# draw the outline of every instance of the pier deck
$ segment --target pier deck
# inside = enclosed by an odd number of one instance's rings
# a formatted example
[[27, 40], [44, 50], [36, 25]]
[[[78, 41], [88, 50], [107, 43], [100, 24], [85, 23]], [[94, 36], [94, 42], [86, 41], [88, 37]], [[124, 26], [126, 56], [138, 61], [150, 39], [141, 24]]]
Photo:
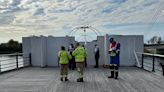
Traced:
[[69, 71], [69, 82], [61, 82], [59, 79], [59, 68], [44, 68], [28, 67], [30, 68], [26, 68], [6, 73], [0, 75], [0, 92], [164, 92], [164, 78], [163, 76], [159, 76], [152, 73], [146, 72], [148, 71], [143, 70], [133, 67], [122, 67], [120, 70], [120, 75], [118, 80], [113, 79], [109, 79], [108, 80], [107, 75], [109, 75], [109, 70], [107, 69], [99, 68], [101, 69], [87, 68], [85, 71], [84, 83], [77, 83], [76, 80], [77, 76], [77, 72], [75, 71]]

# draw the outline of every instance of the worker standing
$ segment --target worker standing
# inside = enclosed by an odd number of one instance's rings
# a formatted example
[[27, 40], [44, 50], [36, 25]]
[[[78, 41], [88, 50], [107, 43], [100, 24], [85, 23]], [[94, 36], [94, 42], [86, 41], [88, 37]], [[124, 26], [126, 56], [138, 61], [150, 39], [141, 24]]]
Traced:
[[93, 67], [98, 68], [99, 66], [99, 60], [100, 55], [99, 51], [100, 53], [99, 48], [96, 43], [95, 45], [94, 53], [95, 57], [95, 66]]
[[86, 53], [85, 49], [82, 47], [81, 47], [79, 43], [76, 43], [76, 47], [74, 51], [73, 52], [73, 56], [75, 57], [76, 65], [77, 70], [79, 74], [79, 79], [78, 77], [77, 82], [83, 82], [84, 81], [83, 78], [83, 72], [84, 62], [87, 54]]
[[58, 52], [58, 56], [60, 65], [60, 69], [61, 81], [65, 81], [63, 80], [68, 81], [68, 64], [70, 59], [72, 58], [70, 54], [66, 51], [64, 46], [61, 46], [61, 51]]
[[111, 76], [107, 77], [110, 78], [114, 78], [114, 69], [116, 57], [116, 48], [117, 44], [115, 40], [113, 39], [115, 38], [110, 38], [109, 52], [110, 56], [110, 66]]
[[[86, 69], [87, 66], [87, 58], [85, 56], [84, 65]], [[86, 51], [85, 45], [82, 45], [82, 46]]]
[[72, 53], [74, 49], [74, 45], [72, 44], [70, 44], [68, 48], [68, 51], [72, 57], [72, 59], [70, 59], [69, 64], [69, 68], [70, 70], [74, 70], [76, 68], [76, 64], [74, 59], [74, 55], [73, 57]]

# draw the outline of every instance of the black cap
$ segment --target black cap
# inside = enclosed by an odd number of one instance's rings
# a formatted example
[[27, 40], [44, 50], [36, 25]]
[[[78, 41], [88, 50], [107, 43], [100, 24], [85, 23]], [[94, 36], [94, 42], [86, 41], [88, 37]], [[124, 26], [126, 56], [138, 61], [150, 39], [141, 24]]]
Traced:
[[112, 42], [114, 41], [114, 38], [110, 38], [109, 41]]

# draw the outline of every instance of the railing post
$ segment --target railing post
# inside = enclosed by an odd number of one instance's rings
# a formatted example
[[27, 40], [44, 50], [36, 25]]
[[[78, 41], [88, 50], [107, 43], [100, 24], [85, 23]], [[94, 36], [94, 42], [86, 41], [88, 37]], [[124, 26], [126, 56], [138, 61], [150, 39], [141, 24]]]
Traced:
[[0, 62], [0, 74], [1, 72], [1, 60]]
[[18, 69], [19, 68], [18, 63], [18, 53], [16, 53], [16, 68]]
[[163, 75], [164, 77], [164, 66], [162, 67]]
[[162, 66], [162, 67], [163, 77], [164, 75], [164, 66]]
[[29, 54], [29, 63], [31, 67], [32, 65], [31, 54], [30, 52]]
[[142, 64], [141, 68], [144, 68], [144, 54], [142, 52]]
[[160, 64], [162, 68], [162, 72], [164, 77], [164, 64], [162, 63], [160, 63]]
[[153, 62], [152, 67], [152, 71], [155, 72], [155, 57], [153, 53]]

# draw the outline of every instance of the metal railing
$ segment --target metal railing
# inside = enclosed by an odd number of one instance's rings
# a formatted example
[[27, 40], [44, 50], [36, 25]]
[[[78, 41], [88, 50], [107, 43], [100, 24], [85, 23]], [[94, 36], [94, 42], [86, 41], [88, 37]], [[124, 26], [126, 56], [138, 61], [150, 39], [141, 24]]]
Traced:
[[19, 53], [16, 53], [12, 54], [1, 54], [0, 57], [0, 73], [1, 73], [14, 70], [22, 68], [29, 66], [31, 66], [31, 54], [25, 54]]
[[[162, 72], [162, 73], [164, 77], [164, 55], [156, 54], [146, 53], [142, 53], [136, 52], [137, 54], [141, 56], [141, 63], [140, 68], [150, 71], [155, 72], [157, 71]], [[147, 69], [145, 68], [150, 68], [148, 69]], [[150, 69], [151, 69], [152, 70], [148, 70]]]

